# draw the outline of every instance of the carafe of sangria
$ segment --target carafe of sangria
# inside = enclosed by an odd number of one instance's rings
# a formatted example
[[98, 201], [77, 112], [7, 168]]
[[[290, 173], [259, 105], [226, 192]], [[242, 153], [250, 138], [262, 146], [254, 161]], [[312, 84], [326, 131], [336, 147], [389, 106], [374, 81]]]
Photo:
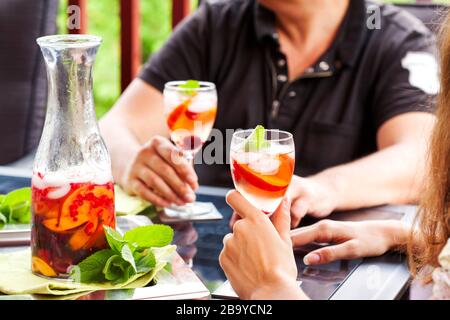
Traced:
[[70, 268], [94, 252], [107, 247], [103, 226], [115, 227], [114, 196], [114, 187], [112, 178], [110, 157], [100, 134], [95, 114], [92, 90], [92, 74], [96, 53], [101, 41], [99, 37], [87, 35], [58, 35], [42, 37], [37, 39], [46, 63], [48, 82], [48, 94], [47, 111], [44, 128], [34, 163], [32, 182], [32, 232], [31, 239], [32, 261], [32, 272], [41, 276], [55, 278], [67, 278]]

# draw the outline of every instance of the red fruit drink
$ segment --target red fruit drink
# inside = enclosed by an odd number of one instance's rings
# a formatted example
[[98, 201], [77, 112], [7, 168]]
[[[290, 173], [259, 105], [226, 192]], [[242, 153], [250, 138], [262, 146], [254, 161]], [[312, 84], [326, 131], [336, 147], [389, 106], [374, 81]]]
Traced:
[[231, 150], [231, 170], [233, 179], [237, 190], [250, 202], [256, 207], [270, 216], [277, 208], [281, 202], [288, 188], [292, 178], [294, 170], [294, 151], [286, 146], [272, 144], [270, 149], [263, 152], [246, 152], [243, 150]]
[[182, 150], [195, 154], [202, 146], [207, 139], [210, 133], [215, 121], [217, 110], [217, 99], [213, 96], [207, 93], [200, 93], [181, 99], [177, 93], [166, 93], [165, 99], [166, 103], [170, 110], [167, 115], [167, 124], [171, 134], [171, 140]]
[[35, 172], [32, 179], [32, 221], [33, 225], [32, 240], [32, 272], [41, 276], [63, 278], [67, 277], [70, 267], [78, 263], [97, 250], [107, 248], [107, 244], [103, 226], [115, 227], [114, 195], [114, 185], [110, 176], [81, 178], [68, 175], [54, 175]]

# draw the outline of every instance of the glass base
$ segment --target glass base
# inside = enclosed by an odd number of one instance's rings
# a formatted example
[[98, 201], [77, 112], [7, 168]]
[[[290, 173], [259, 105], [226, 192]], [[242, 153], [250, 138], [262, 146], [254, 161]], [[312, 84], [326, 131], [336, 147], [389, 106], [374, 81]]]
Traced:
[[211, 213], [213, 209], [210, 204], [206, 203], [202, 203], [196, 202], [191, 204], [187, 204], [183, 206], [172, 206], [168, 208], [165, 209], [165, 213], [168, 217], [173, 218], [186, 218], [195, 216], [199, 216]]

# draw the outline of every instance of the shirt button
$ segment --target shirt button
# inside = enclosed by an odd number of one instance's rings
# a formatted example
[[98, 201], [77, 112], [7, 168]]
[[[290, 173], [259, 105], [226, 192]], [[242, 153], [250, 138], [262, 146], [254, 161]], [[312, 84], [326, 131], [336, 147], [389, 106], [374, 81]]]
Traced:
[[277, 61], [279, 67], [284, 67], [286, 63], [286, 60], [282, 59], [279, 59], [278, 62]]
[[286, 82], [287, 80], [287, 76], [285, 75], [278, 75], [277, 77], [278, 81], [282, 82]]
[[294, 91], [290, 91], [288, 94], [289, 97], [291, 98], [295, 98], [296, 96], [296, 92]]
[[327, 62], [323, 61], [321, 62], [320, 62], [319, 66], [321, 70], [326, 71], [328, 71], [330, 68], [329, 64]]

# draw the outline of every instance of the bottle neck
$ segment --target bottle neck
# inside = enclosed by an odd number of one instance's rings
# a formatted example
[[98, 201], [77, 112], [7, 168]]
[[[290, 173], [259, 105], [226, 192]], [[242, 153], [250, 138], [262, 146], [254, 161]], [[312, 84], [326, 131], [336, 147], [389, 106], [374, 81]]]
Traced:
[[66, 133], [76, 134], [86, 134], [92, 126], [96, 127], [96, 119], [93, 100], [93, 85], [92, 74], [97, 48], [70, 48], [66, 49], [42, 48], [47, 65], [48, 85], [48, 99], [47, 120], [51, 121], [53, 124], [60, 123], [64, 124]]
[[110, 162], [108, 153], [101, 137], [96, 119], [93, 98], [93, 67], [98, 46], [61, 48], [53, 46], [48, 47], [41, 45], [41, 49], [46, 63], [48, 83], [48, 90], [47, 113], [44, 128], [35, 161], [35, 166], [45, 171], [52, 171], [65, 170], [71, 167], [88, 167], [95, 171], [110, 170]]

